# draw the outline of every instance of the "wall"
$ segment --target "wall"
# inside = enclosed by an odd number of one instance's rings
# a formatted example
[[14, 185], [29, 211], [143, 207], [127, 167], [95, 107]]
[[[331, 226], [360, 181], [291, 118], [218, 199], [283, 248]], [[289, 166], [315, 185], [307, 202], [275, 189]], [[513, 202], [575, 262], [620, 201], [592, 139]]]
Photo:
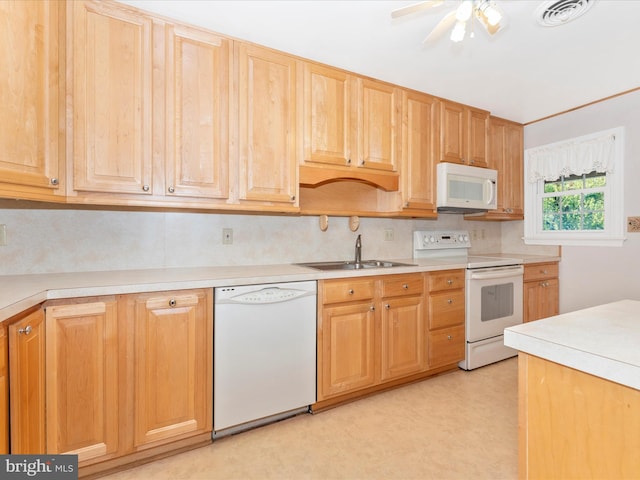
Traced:
[[[560, 311], [565, 312], [627, 298], [640, 300], [640, 233], [627, 233], [627, 239], [622, 247], [585, 247], [563, 246], [560, 267]], [[625, 217], [640, 215], [640, 191], [637, 180], [640, 176], [640, 90], [529, 125], [525, 127], [525, 149], [620, 126], [625, 127], [624, 213]], [[523, 235], [522, 222], [503, 226], [503, 238], [517, 238]]]
[[[349, 230], [347, 217], [330, 217], [328, 231], [321, 232], [318, 217], [241, 215], [223, 215], [211, 213], [194, 213], [85, 210], [46, 208], [36, 203], [0, 200], [0, 224], [7, 225], [7, 246], [0, 246], [0, 275], [174, 267], [290, 263], [306, 261], [348, 259], [353, 258], [356, 235], [362, 234], [364, 259], [404, 259], [412, 257], [412, 234], [413, 230], [458, 229], [476, 230], [477, 238], [473, 243], [472, 253], [501, 251], [501, 227], [499, 223], [464, 221], [460, 215], [441, 215], [438, 220], [380, 219], [362, 218], [360, 229], [355, 233]], [[233, 245], [222, 245], [222, 228], [233, 228]], [[384, 241], [384, 230], [390, 228], [394, 230], [394, 241]]]

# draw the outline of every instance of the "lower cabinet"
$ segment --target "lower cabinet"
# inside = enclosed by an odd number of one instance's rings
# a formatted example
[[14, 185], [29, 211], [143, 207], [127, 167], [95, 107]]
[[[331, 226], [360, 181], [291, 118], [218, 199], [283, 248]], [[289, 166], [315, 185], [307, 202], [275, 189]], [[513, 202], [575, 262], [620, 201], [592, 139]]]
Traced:
[[45, 453], [45, 318], [43, 309], [38, 309], [15, 319], [11, 319], [8, 327], [9, 345], [9, 377], [10, 399], [10, 453], [15, 454], [32, 454]]
[[8, 343], [7, 330], [4, 325], [0, 325], [0, 455], [9, 453], [9, 399], [8, 394], [9, 390], [8, 353]]
[[[194, 290], [48, 301], [40, 309], [9, 325], [11, 428], [11, 453], [78, 454], [80, 476], [95, 473], [143, 458], [211, 440], [212, 423], [213, 329], [213, 289]], [[2, 390], [2, 364], [0, 360], [0, 394]]]
[[558, 262], [550, 262], [546, 263], [537, 263], [525, 265], [523, 281], [523, 321], [527, 322], [553, 316], [559, 314], [559, 275]]
[[465, 270], [447, 270], [428, 273], [427, 278], [428, 292], [429, 366], [433, 368], [456, 363], [465, 359]]
[[[318, 302], [318, 398], [317, 409], [381, 389], [415, 380], [449, 368], [464, 357], [464, 290], [462, 290], [462, 321], [459, 325], [457, 321], [440, 332], [455, 336], [455, 341], [442, 345], [435, 341], [437, 331], [432, 334], [428, 327], [428, 310], [426, 302], [425, 274], [417, 273], [326, 280], [319, 282]], [[462, 346], [462, 358], [459, 350]]]

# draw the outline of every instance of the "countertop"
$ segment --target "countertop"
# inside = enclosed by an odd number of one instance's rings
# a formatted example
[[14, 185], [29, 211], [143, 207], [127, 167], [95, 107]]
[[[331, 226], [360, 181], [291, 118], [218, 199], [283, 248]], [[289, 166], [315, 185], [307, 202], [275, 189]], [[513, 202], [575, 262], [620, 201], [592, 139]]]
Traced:
[[[292, 264], [195, 267], [89, 272], [39, 274], [0, 276], [0, 322], [24, 311], [37, 304], [49, 299], [68, 298], [198, 288], [296, 281], [315, 280], [361, 276], [409, 273], [461, 268], [466, 268], [465, 262], [454, 256], [435, 259], [384, 259], [414, 265], [389, 268], [374, 268], [361, 270], [321, 271]], [[525, 263], [536, 263], [550, 261], [559, 261], [561, 257], [512, 254], [489, 254], [493, 256], [518, 259]]]
[[624, 300], [616, 302], [550, 317], [507, 328], [504, 337], [505, 345], [526, 353], [639, 390], [640, 384], [640, 301]]

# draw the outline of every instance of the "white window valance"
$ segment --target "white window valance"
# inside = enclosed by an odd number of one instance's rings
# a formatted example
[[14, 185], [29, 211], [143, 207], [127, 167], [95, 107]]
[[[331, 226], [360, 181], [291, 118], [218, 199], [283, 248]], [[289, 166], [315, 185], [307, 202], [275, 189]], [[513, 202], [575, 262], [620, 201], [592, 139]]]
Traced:
[[595, 171], [601, 173], [613, 173], [615, 156], [615, 135], [608, 133], [604, 135], [600, 133], [530, 149], [525, 152], [526, 164], [526, 180], [531, 183], [535, 183], [541, 180], [554, 181], [563, 176], [586, 174]]

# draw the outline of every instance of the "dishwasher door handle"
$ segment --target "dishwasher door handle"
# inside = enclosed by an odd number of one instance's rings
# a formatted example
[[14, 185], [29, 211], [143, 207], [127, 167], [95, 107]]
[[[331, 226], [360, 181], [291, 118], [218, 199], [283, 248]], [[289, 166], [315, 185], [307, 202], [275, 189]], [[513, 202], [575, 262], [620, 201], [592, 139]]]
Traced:
[[276, 303], [291, 301], [295, 299], [307, 296], [315, 296], [317, 292], [290, 288], [268, 287], [262, 289], [244, 293], [226, 298], [215, 299], [217, 304], [229, 304], [256, 305]]

